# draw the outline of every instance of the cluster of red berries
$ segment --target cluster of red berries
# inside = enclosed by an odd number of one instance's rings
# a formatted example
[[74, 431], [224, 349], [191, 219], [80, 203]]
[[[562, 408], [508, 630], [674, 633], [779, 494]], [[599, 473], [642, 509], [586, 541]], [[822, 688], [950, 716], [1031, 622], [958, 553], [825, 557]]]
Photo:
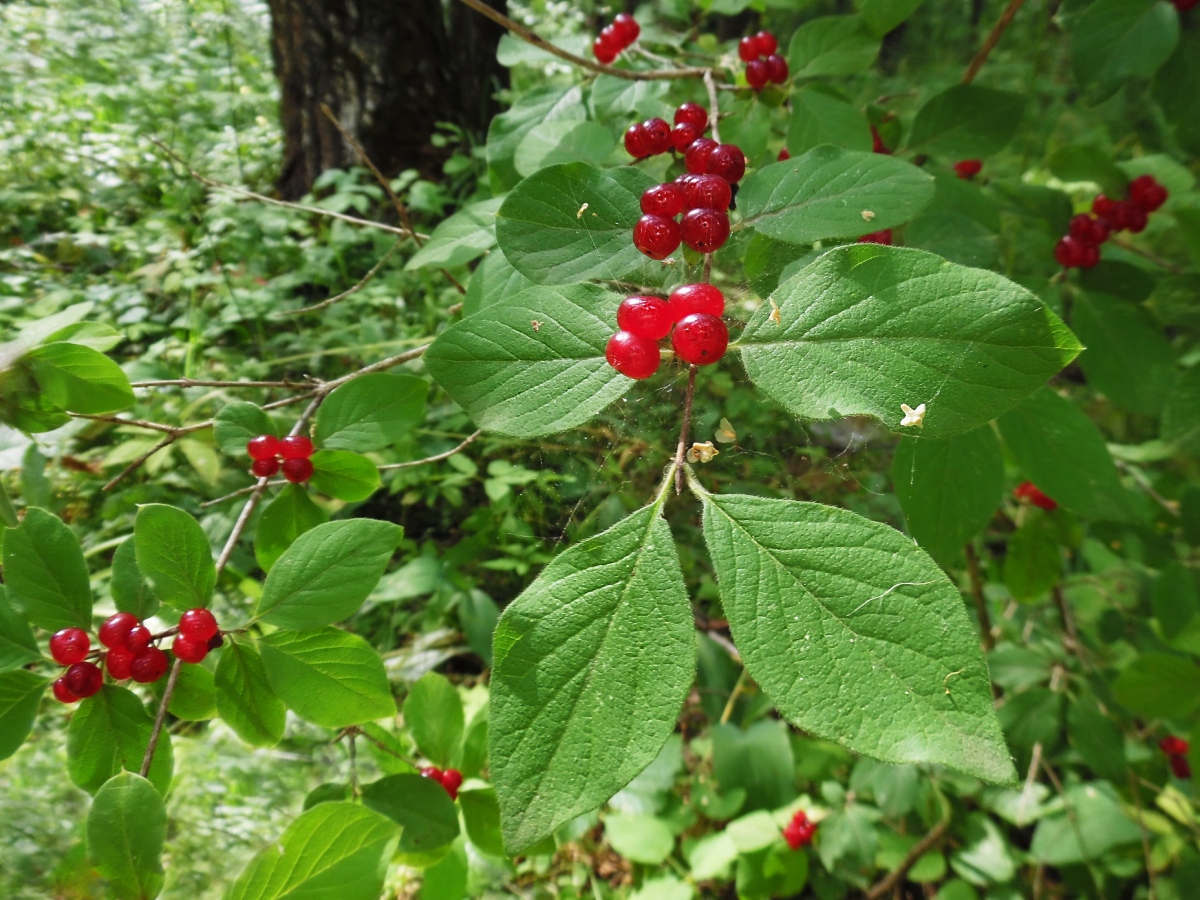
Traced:
[[454, 769], [448, 769], [444, 771], [434, 765], [419, 769], [421, 775], [432, 779], [440, 783], [449, 795], [452, 800], [457, 800], [458, 792], [464, 780], [461, 771]]
[[968, 159], [954, 163], [953, 168], [959, 178], [963, 180], [969, 180], [980, 173], [984, 163], [978, 159]]
[[738, 57], [746, 63], [745, 73], [748, 85], [757, 92], [768, 83], [781, 84], [787, 80], [789, 73], [787, 61], [777, 53], [778, 41], [774, 35], [766, 31], [761, 31], [756, 35], [742, 38], [738, 46]]
[[810, 821], [804, 811], [800, 810], [796, 812], [790, 822], [783, 830], [784, 839], [792, 850], [796, 850], [811, 843], [818, 827], [816, 823]]
[[[167, 672], [168, 660], [164, 651], [151, 644], [155, 639], [151, 631], [131, 613], [119, 612], [105, 620], [98, 632], [99, 641], [106, 649], [103, 660], [104, 667], [115, 681], [133, 680], [139, 683], [153, 683]], [[74, 627], [60, 630], [50, 640], [51, 657], [68, 670], [52, 684], [57, 699], [64, 703], [71, 703], [95, 695], [103, 685], [103, 672], [99, 665], [86, 661], [91, 651], [91, 639], [83, 629]], [[188, 663], [197, 663], [222, 642], [216, 620], [207, 609], [197, 608], [185, 612], [181, 617], [177, 635], [172, 643], [172, 651], [177, 658]]]
[[1174, 775], [1181, 779], [1187, 779], [1191, 777], [1191, 770], [1187, 758], [1190, 747], [1188, 741], [1174, 736], [1169, 736], [1162, 739], [1159, 744], [1160, 748], [1168, 758], [1169, 765]]
[[720, 290], [706, 282], [680, 286], [673, 291], [667, 300], [650, 296], [631, 296], [622, 301], [617, 312], [618, 332], [609, 340], [606, 350], [607, 362], [619, 372], [633, 379], [646, 379], [656, 372], [661, 362], [659, 342], [670, 334], [672, 347], [677, 357], [692, 365], [708, 365], [716, 363], [724, 355], [729, 339], [728, 329], [722, 319], [725, 301]]
[[642, 159], [672, 150], [683, 152], [706, 131], [709, 123], [708, 115], [704, 108], [694, 102], [685, 102], [677, 108], [673, 117], [674, 128], [664, 120], [657, 117], [629, 126], [624, 135], [624, 145], [627, 152], [636, 159]]
[[287, 436], [281, 440], [271, 435], [261, 435], [250, 440], [247, 445], [247, 452], [254, 461], [251, 467], [252, 474], [259, 478], [275, 476], [281, 469], [286, 480], [293, 483], [301, 483], [307, 481], [313, 473], [314, 468], [310, 458], [314, 451], [313, 443], [308, 437], [300, 435]]
[[1141, 175], [1130, 182], [1128, 200], [1113, 200], [1100, 193], [1092, 203], [1092, 215], [1082, 213], [1071, 218], [1068, 234], [1060, 239], [1054, 250], [1056, 260], [1065, 268], [1091, 268], [1098, 264], [1100, 257], [1100, 245], [1106, 241], [1112, 232], [1127, 231], [1138, 233], [1146, 228], [1149, 214], [1158, 210], [1167, 200], [1169, 192], [1150, 175]]
[[636, 40], [640, 33], [640, 26], [629, 13], [619, 13], [611, 24], [603, 28], [593, 43], [593, 53], [598, 62], [607, 65], [613, 62], [619, 54]]
[[1058, 503], [1043, 492], [1029, 481], [1024, 481], [1013, 490], [1013, 494], [1018, 500], [1026, 502], [1045, 510], [1051, 511], [1057, 509]]

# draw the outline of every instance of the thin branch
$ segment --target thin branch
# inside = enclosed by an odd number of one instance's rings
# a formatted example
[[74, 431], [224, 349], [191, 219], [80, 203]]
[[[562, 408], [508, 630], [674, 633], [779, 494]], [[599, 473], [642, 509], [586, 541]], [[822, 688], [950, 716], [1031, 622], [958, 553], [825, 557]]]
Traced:
[[319, 395], [323, 397], [338, 387], [360, 376], [386, 370], [420, 357], [430, 346], [426, 344], [414, 349], [388, 358], [328, 382], [324, 382], [319, 389]]
[[709, 119], [711, 124], [713, 140], [720, 144], [719, 127], [719, 101], [712, 69], [706, 69], [702, 77], [708, 93], [710, 106]]
[[155, 751], [160, 738], [170, 700], [174, 692], [182, 667], [182, 660], [177, 657], [173, 664], [156, 717], [139, 772], [141, 777], [146, 778], [149, 772]]
[[1059, 612], [1065, 634], [1064, 644], [1067, 651], [1077, 657], [1081, 657], [1081, 649], [1072, 613], [1060, 582], [1053, 586], [1052, 593], [1056, 606]]
[[[200, 507], [202, 509], [217, 505], [231, 499], [248, 494], [255, 490], [257, 486], [257, 479], [255, 483], [229, 493], [221, 497], [212, 500], [201, 502]], [[268, 487], [276, 487], [284, 485], [288, 483], [285, 479], [278, 479], [273, 481], [268, 481]]]
[[280, 317], [288, 317], [320, 311], [359, 292], [375, 277], [401, 245], [403, 240], [398, 240], [366, 274], [359, 282], [346, 291], [315, 304], [295, 310], [287, 311], [280, 313]]
[[266, 388], [307, 389], [313, 387], [315, 383], [311, 381], [300, 382], [284, 381], [230, 381], [198, 380], [185, 378], [183, 379], [137, 382], [131, 383], [132, 388], [176, 387], [185, 388], [199, 387], [234, 388]]
[[985, 39], [983, 44], [978, 52], [972, 60], [962, 79], [963, 84], [971, 83], [984, 65], [992, 51], [1009, 26], [1016, 14], [1023, 4], [1024, 0], [1010, 0], [996, 23]]
[[1181, 513], [1178, 501], [1170, 501], [1161, 495], [1138, 467], [1132, 465], [1123, 460], [1114, 460], [1119, 468], [1131, 476], [1146, 493], [1168, 512], [1175, 517], [1179, 517]]
[[723, 725], [728, 723], [734, 709], [738, 696], [745, 691], [745, 685], [748, 675], [747, 670], [743, 668], [731, 692], [720, 718], [719, 723]]
[[718, 632], [711, 632], [707, 632], [709, 638], [720, 646], [728, 653], [732, 660], [740, 664], [742, 663], [740, 652], [730, 639]]
[[483, 434], [482, 429], [473, 433], [458, 445], [448, 451], [425, 458], [417, 460], [378, 466], [379, 472], [392, 471], [414, 467], [441, 461], [455, 455], [465, 449]]
[[1179, 266], [1145, 249], [1116, 236], [1110, 238], [1111, 243], [1120, 248], [1138, 255], [1175, 274], [1181, 274], [1184, 270]]
[[689, 435], [697, 370], [697, 366], [690, 365], [688, 381], [685, 397], [683, 417], [680, 436], [675, 457], [676, 474], [675, 478], [677, 494], [682, 494], [684, 473], [683, 465], [685, 460], [686, 446]]
[[1128, 778], [1140, 833], [1143, 853], [1149, 884], [1148, 900], [1157, 900], [1158, 894], [1156, 880], [1156, 875], [1153, 864], [1148, 832], [1144, 820], [1144, 813], [1139, 788], [1132, 770], [1127, 768]]
[[137, 419], [126, 419], [112, 415], [83, 414], [72, 412], [67, 412], [70, 417], [127, 426], [136, 427], [168, 433], [174, 433], [178, 427]]
[[102, 487], [102, 491], [108, 491], [139, 467], [154, 454], [174, 443], [179, 436], [173, 432], [165, 437], [148, 451], [139, 456], [129, 464], [116, 476], [109, 481]]
[[982, 644], [985, 652], [992, 650], [994, 646], [994, 639], [990, 617], [984, 592], [984, 586], [979, 557], [973, 544], [968, 542], [964, 549], [971, 588], [971, 592], [975, 605], [980, 627]]
[[952, 817], [950, 809], [946, 807], [944, 818], [915, 845], [910, 850], [897, 866], [867, 891], [867, 900], [878, 900], [894, 888], [900, 885], [907, 873], [920, 858], [942, 839], [949, 827]]

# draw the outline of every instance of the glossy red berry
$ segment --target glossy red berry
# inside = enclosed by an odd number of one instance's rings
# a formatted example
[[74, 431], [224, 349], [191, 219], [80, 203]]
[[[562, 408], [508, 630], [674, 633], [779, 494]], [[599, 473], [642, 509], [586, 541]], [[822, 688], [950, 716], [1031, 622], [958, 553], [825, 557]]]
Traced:
[[754, 38], [758, 52], [762, 56], [769, 56], [776, 53], [778, 46], [778, 42], [775, 36], [771, 32], [763, 30], [757, 33]]
[[677, 322], [690, 315], [700, 313], [720, 318], [725, 311], [725, 300], [721, 290], [708, 283], [685, 284], [673, 290], [668, 300], [668, 311], [673, 322]]
[[1055, 258], [1063, 268], [1075, 268], [1083, 266], [1087, 256], [1086, 248], [1090, 245], [1074, 237], [1067, 235], [1060, 239], [1055, 248]]
[[160, 679], [167, 671], [169, 664], [166, 653], [157, 647], [150, 647], [136, 654], [131, 665], [131, 676], [137, 683], [152, 683]]
[[729, 184], [725, 179], [715, 175], [695, 175], [684, 185], [682, 192], [682, 209], [711, 209], [721, 211], [727, 210], [732, 200], [732, 192]]
[[745, 173], [746, 163], [744, 154], [737, 145], [727, 144], [721, 144], [712, 151], [707, 160], [707, 174], [713, 174], [722, 177], [732, 185], [738, 183]]
[[440, 782], [443, 776], [443, 773], [441, 769], [435, 766], [428, 766], [420, 769], [420, 774], [424, 777], [431, 778]]
[[283, 475], [288, 482], [295, 484], [306, 482], [311, 478], [314, 468], [312, 461], [306, 458], [288, 459], [282, 465]]
[[1069, 221], [1068, 234], [1072, 237], [1088, 243], [1092, 242], [1093, 231], [1092, 226], [1093, 218], [1089, 215], [1085, 213], [1076, 215]]
[[694, 125], [686, 122], [675, 125], [671, 133], [671, 144], [673, 149], [677, 151], [682, 152], [696, 140], [700, 137], [700, 130]]
[[679, 185], [672, 183], [657, 185], [646, 190], [641, 197], [640, 204], [643, 213], [672, 218], [678, 215], [683, 211], [685, 199], [685, 192]]
[[134, 657], [134, 653], [123, 647], [110, 649], [105, 656], [105, 666], [109, 674], [114, 680], [121, 681], [129, 679], [132, 672], [131, 668]]
[[957, 161], [953, 167], [957, 175], [960, 179], [969, 180], [981, 172], [983, 164], [981, 160], [975, 159]]
[[642, 123], [635, 123], [626, 130], [624, 137], [624, 145], [627, 152], [638, 160], [651, 155], [646, 139], [645, 130]]
[[251, 467], [251, 472], [255, 477], [262, 478], [268, 478], [273, 476], [279, 472], [280, 468], [280, 461], [274, 457], [269, 459], [254, 461]]
[[638, 250], [653, 259], [661, 260], [671, 255], [678, 247], [681, 241], [680, 225], [671, 218], [648, 214], [641, 217], [636, 224], [633, 233], [633, 241]]
[[619, 331], [609, 341], [606, 348], [606, 359], [613, 368], [627, 377], [640, 380], [652, 376], [657, 370], [661, 361], [661, 354], [658, 344], [653, 340], [635, 335], [625, 331]]
[[219, 631], [219, 626], [212, 612], [205, 608], [194, 608], [186, 611], [181, 615], [178, 628], [180, 635], [199, 641], [207, 641]]
[[106, 619], [99, 629], [99, 639], [101, 644], [109, 648], [123, 648], [126, 644], [129, 633], [138, 623], [137, 617], [128, 612], [119, 612]]
[[798, 811], [784, 829], [783, 834], [786, 842], [793, 851], [811, 843], [817, 828], [816, 824], [808, 820], [806, 814], [802, 811]]
[[1132, 180], [1129, 187], [1129, 200], [1135, 205], [1148, 213], [1158, 210], [1166, 201], [1168, 197], [1168, 191], [1150, 175], [1142, 175]]
[[592, 47], [593, 53], [598, 62], [605, 65], [611, 64], [616, 58], [619, 52], [619, 48], [615, 46], [602, 35], [594, 39]]
[[1192, 773], [1188, 759], [1184, 756], [1169, 756], [1169, 765], [1175, 777], [1182, 779], [1191, 779]]
[[454, 769], [448, 769], [442, 775], [440, 781], [452, 800], [457, 800], [458, 791], [463, 782], [463, 777], [461, 771]]
[[780, 151], [777, 157], [777, 161], [785, 161], [791, 158], [789, 150], [785, 147], [780, 150]]
[[1101, 193], [1094, 198], [1091, 209], [1094, 214], [1100, 217], [1108, 219], [1112, 216], [1118, 202], [1108, 198], [1105, 194]]
[[152, 638], [152, 634], [150, 630], [142, 625], [138, 625], [129, 631], [126, 640], [125, 646], [136, 655], [146, 649], [149, 645]]
[[762, 60], [755, 59], [747, 63], [745, 68], [745, 72], [747, 83], [751, 88], [757, 91], [762, 89], [768, 83], [769, 77], [769, 69], [767, 63]]
[[617, 309], [617, 323], [620, 330], [642, 338], [657, 341], [666, 337], [674, 323], [669, 310], [668, 302], [659, 297], [645, 296], [630, 296], [623, 300]]
[[619, 13], [614, 19], [611, 26], [625, 48], [636, 40], [640, 34], [640, 27], [632, 15], [625, 13]]
[[79, 701], [81, 698], [71, 692], [67, 685], [65, 675], [55, 680], [52, 687], [54, 695], [60, 702], [69, 704]]
[[312, 456], [314, 449], [312, 442], [306, 435], [289, 435], [280, 442], [280, 455], [283, 460], [300, 459], [306, 459]]
[[749, 62], [757, 60], [760, 54], [759, 45], [755, 37], [750, 36], [740, 39], [738, 46], [738, 55], [741, 60], [745, 62]]
[[68, 691], [75, 696], [82, 699], [95, 695], [103, 685], [103, 674], [99, 667], [91, 663], [85, 662], [80, 662], [69, 667], [63, 677]]
[[713, 152], [719, 145], [713, 139], [701, 137], [692, 143], [685, 151], [684, 156], [685, 166], [690, 174], [707, 174], [709, 160]]
[[51, 655], [59, 665], [68, 666], [82, 662], [90, 649], [90, 639], [87, 633], [79, 628], [72, 627], [60, 630], [51, 637], [49, 644]]
[[611, 47], [618, 52], [624, 49], [625, 44], [622, 40], [618, 29], [611, 23], [600, 30], [599, 38], [601, 39]]
[[677, 356], [684, 361], [696, 365], [709, 365], [718, 362], [725, 352], [729, 338], [727, 326], [720, 318], [702, 313], [694, 313], [681, 320], [676, 326], [672, 334], [672, 346]]
[[1090, 234], [1089, 239], [1091, 244], [1098, 246], [1106, 241], [1110, 235], [1110, 226], [1107, 220], [1097, 217], [1090, 219]]
[[185, 663], [194, 664], [201, 662], [209, 651], [207, 640], [198, 640], [186, 637], [181, 634], [175, 637], [172, 643], [172, 654]]
[[698, 104], [689, 101], [682, 104], [676, 109], [673, 119], [674, 124], [689, 124], [695, 127], [701, 134], [708, 126], [708, 116], [706, 110]]
[[891, 229], [885, 229], [880, 231], [874, 232], [864, 235], [857, 240], [858, 243], [872, 243], [891, 246], [893, 244], [894, 238], [893, 233]]
[[713, 253], [726, 243], [730, 233], [730, 224], [728, 214], [724, 211], [713, 209], [692, 209], [683, 216], [681, 223], [682, 242], [697, 253]]
[[1100, 262], [1100, 255], [1099, 248], [1093, 244], [1089, 243], [1084, 245], [1082, 256], [1081, 267], [1088, 269], [1094, 268]]
[[1146, 210], [1130, 203], [1126, 218], [1126, 228], [1132, 233], [1139, 233], [1147, 227], [1148, 221], [1148, 215]]
[[1046, 510], [1051, 511], [1057, 508], [1058, 503], [1028, 481], [1024, 481], [1013, 490], [1013, 496]]
[[264, 460], [273, 459], [280, 451], [280, 441], [272, 435], [261, 435], [250, 440], [247, 445], [247, 451], [252, 460]]
[[880, 154], [890, 155], [891, 151], [886, 145], [874, 124], [870, 124], [870, 128], [873, 144], [873, 153]]
[[1174, 736], [1169, 736], [1164, 738], [1159, 742], [1159, 746], [1163, 753], [1169, 756], [1174, 755], [1185, 755], [1189, 752], [1190, 746], [1187, 740]]
[[655, 155], [666, 152], [671, 148], [671, 127], [665, 120], [655, 117], [642, 123], [645, 137], [646, 147], [651, 155]]
[[771, 83], [778, 84], [782, 84], [786, 82], [790, 74], [788, 64], [785, 58], [778, 54], [772, 54], [767, 57], [766, 64], [768, 68], [768, 78]]

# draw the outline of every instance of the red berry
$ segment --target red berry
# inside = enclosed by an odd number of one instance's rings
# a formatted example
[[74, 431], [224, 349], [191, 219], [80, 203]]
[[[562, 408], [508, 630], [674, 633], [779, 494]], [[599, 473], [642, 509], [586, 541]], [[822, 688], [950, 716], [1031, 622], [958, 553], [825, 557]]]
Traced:
[[131, 668], [134, 657], [133, 652], [123, 647], [111, 649], [105, 656], [105, 664], [109, 674], [114, 680], [121, 681], [129, 679], [131, 675]]
[[708, 170], [708, 162], [713, 152], [719, 145], [713, 139], [700, 137], [685, 150], [684, 157], [685, 165], [689, 173], [696, 174], [705, 174]]
[[420, 769], [420, 774], [424, 777], [432, 778], [440, 782], [443, 776], [443, 773], [441, 769], [435, 766], [428, 766]]
[[1091, 209], [1094, 214], [1098, 216], [1106, 219], [1112, 216], [1118, 201], [1114, 201], [1103, 194], [1098, 194], [1094, 199]]
[[1167, 190], [1150, 175], [1142, 175], [1132, 180], [1129, 187], [1129, 198], [1131, 202], [1148, 213], [1156, 211], [1164, 204], [1168, 196]]
[[1145, 229], [1148, 223], [1148, 215], [1145, 209], [1134, 205], [1130, 202], [1126, 218], [1126, 228], [1132, 233], [1139, 233]]
[[623, 47], [627, 47], [635, 41], [640, 34], [640, 27], [632, 15], [625, 13], [620, 13], [615, 17], [611, 26], [615, 31]]
[[858, 243], [874, 243], [889, 246], [893, 244], [893, 233], [891, 229], [886, 229], [879, 231], [864, 235], [857, 240]]
[[981, 172], [983, 164], [981, 160], [975, 159], [963, 160], [955, 163], [953, 167], [958, 177], [965, 180], [970, 179]]
[[646, 147], [651, 155], [655, 155], [666, 152], [671, 148], [671, 128], [665, 120], [655, 117], [642, 123], [645, 136]]
[[250, 440], [247, 445], [247, 451], [252, 460], [266, 460], [273, 459], [280, 451], [280, 441], [272, 435], [261, 435]]
[[633, 241], [638, 250], [651, 258], [660, 260], [666, 258], [677, 249], [681, 241], [680, 225], [672, 219], [656, 215], [643, 215], [634, 227]]
[[1056, 259], [1063, 268], [1069, 268], [1082, 267], [1086, 258], [1086, 247], [1090, 245], [1067, 234], [1057, 243], [1054, 251]]
[[206, 639], [198, 640], [186, 637], [181, 634], [176, 636], [172, 643], [172, 653], [179, 659], [185, 663], [194, 664], [201, 662], [205, 657], [209, 650]]
[[721, 144], [712, 151], [707, 160], [707, 173], [721, 176], [732, 185], [738, 183], [745, 173], [746, 163], [745, 157], [738, 146], [730, 144]]
[[455, 769], [448, 769], [442, 775], [440, 781], [452, 800], [457, 800], [458, 791], [463, 782], [463, 777], [461, 772]]
[[802, 846], [809, 844], [815, 834], [817, 826], [809, 820], [803, 811], [798, 811], [783, 831], [784, 838], [792, 850], [797, 850]]
[[668, 309], [672, 321], [677, 322], [690, 315], [700, 313], [716, 317], [722, 316], [725, 308], [725, 300], [721, 291], [709, 283], [696, 283], [683, 285], [675, 289], [671, 294], [668, 301]]
[[277, 474], [280, 468], [280, 463], [278, 459], [274, 458], [254, 461], [251, 467], [251, 471], [254, 476], [260, 478], [268, 478]]
[[747, 83], [751, 88], [757, 91], [762, 89], [767, 83], [769, 79], [769, 69], [767, 63], [762, 60], [755, 59], [746, 64], [745, 72]]
[[708, 116], [706, 110], [698, 104], [689, 101], [682, 104], [676, 109], [673, 119], [674, 124], [692, 124], [701, 134], [708, 126]]
[[658, 344], [653, 340], [635, 335], [625, 331], [619, 331], [609, 341], [606, 348], [606, 359], [613, 368], [627, 377], [640, 380], [652, 376], [658, 369], [661, 359], [661, 354]]
[[646, 296], [630, 296], [623, 300], [617, 309], [617, 324], [620, 329], [635, 336], [655, 341], [665, 338], [674, 323], [669, 311], [668, 302], [658, 297]]
[[1200, 0], [1172, 0], [1173, 4], [1180, 13], [1186, 12], [1197, 6]]
[[704, 313], [694, 313], [681, 320], [676, 326], [672, 334], [672, 346], [677, 356], [684, 361], [696, 365], [709, 365], [718, 362], [725, 352], [729, 338], [727, 327], [721, 319]]
[[1178, 755], [1186, 755], [1189, 751], [1190, 747], [1187, 741], [1176, 736], [1169, 736], [1162, 739], [1159, 743], [1160, 748], [1167, 756]]
[[304, 458], [298, 459], [289, 459], [284, 462], [282, 467], [283, 475], [288, 482], [296, 484], [305, 482], [311, 478], [314, 470], [314, 466], [310, 459]]
[[778, 46], [778, 42], [775, 36], [770, 32], [764, 30], [757, 33], [754, 38], [756, 42], [758, 53], [762, 56], [769, 56], [776, 53]]
[[692, 209], [683, 216], [681, 223], [682, 240], [690, 248], [699, 253], [713, 253], [726, 243], [730, 233], [730, 224], [727, 212], [714, 209]]
[[148, 647], [152, 638], [152, 634], [150, 630], [143, 625], [139, 625], [130, 630], [126, 638], [125, 646], [136, 655]]
[[780, 151], [777, 157], [777, 161], [785, 161], [790, 159], [790, 153], [786, 147], [783, 147]]
[[598, 62], [605, 65], [611, 64], [616, 58], [620, 50], [612, 44], [602, 35], [596, 37], [592, 45], [593, 53]]
[[686, 150], [700, 135], [700, 130], [695, 125], [685, 122], [676, 125], [672, 130], [671, 135], [671, 143], [674, 150], [681, 152]]
[[766, 60], [769, 81], [775, 84], [782, 84], [787, 81], [789, 74], [789, 68], [786, 59], [780, 55], [776, 54], [770, 54]]
[[179, 634], [194, 640], [206, 642], [219, 631], [219, 626], [212, 612], [205, 608], [194, 608], [186, 611], [181, 615], [179, 623]]
[[683, 186], [683, 209], [709, 209], [721, 211], [727, 210], [732, 200], [732, 194], [729, 182], [717, 175], [695, 175]]
[[626, 130], [624, 137], [624, 145], [627, 152], [638, 160], [650, 155], [643, 123], [635, 123]]
[[757, 60], [760, 54], [759, 46], [756, 38], [752, 36], [741, 38], [738, 45], [738, 55], [741, 60], [745, 62], [749, 62]]
[[129, 632], [139, 624], [136, 616], [127, 612], [119, 612], [106, 619], [99, 629], [99, 637], [100, 643], [109, 648], [123, 648], [126, 644]]
[[1027, 501], [1040, 508], [1052, 511], [1057, 508], [1057, 503], [1030, 482], [1025, 480], [1013, 492], [1018, 499]]
[[1081, 267], [1089, 269], [1095, 267], [1100, 262], [1100, 253], [1098, 247], [1089, 243], [1084, 245], [1082, 256]]
[[55, 680], [52, 687], [54, 695], [61, 703], [74, 703], [82, 698], [72, 693], [66, 683], [65, 676]]
[[314, 449], [312, 442], [306, 435], [290, 435], [281, 440], [280, 455], [283, 460], [300, 459], [306, 459], [312, 456]]
[[141, 651], [135, 656], [131, 665], [131, 673], [133, 680], [139, 683], [151, 683], [157, 681], [166, 673], [169, 664], [166, 653], [157, 647], [151, 647]]
[[1106, 219], [1096, 217], [1091, 219], [1090, 226], [1090, 235], [1089, 240], [1091, 244], [1098, 246], [1108, 240], [1110, 232], [1110, 226]]
[[616, 51], [618, 52], [624, 49], [625, 44], [622, 39], [618, 29], [611, 23], [600, 30], [599, 37], [606, 43]]
[[1183, 756], [1170, 756], [1168, 762], [1173, 774], [1178, 778], [1183, 779], [1190, 779], [1192, 774], [1189, 762], [1187, 758]]
[[643, 213], [672, 218], [680, 214], [684, 206], [685, 193], [679, 186], [673, 183], [657, 185], [646, 190], [641, 197], [640, 204]]
[[1086, 243], [1091, 243], [1093, 232], [1092, 224], [1095, 220], [1089, 215], [1085, 213], [1076, 215], [1070, 220], [1069, 225], [1068, 232], [1071, 237]]
[[874, 124], [870, 124], [870, 129], [873, 141], [873, 153], [880, 154], [891, 155], [891, 150], [885, 144], [880, 134]]
[[82, 699], [95, 695], [103, 685], [103, 674], [99, 667], [91, 663], [85, 662], [80, 662], [69, 667], [63, 677], [66, 689], [75, 696]]
[[86, 632], [79, 628], [71, 627], [56, 632], [51, 638], [49, 644], [51, 655], [56, 662], [63, 666], [70, 666], [81, 662], [85, 659], [90, 648], [90, 639]]

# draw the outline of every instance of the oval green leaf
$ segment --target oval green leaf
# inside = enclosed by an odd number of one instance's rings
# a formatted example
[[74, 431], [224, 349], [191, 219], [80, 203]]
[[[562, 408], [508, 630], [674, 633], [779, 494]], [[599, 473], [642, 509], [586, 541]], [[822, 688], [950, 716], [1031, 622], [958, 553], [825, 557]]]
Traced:
[[[140, 769], [153, 727], [153, 719], [137, 696], [127, 689], [106, 684], [97, 695], [81, 701], [70, 722], [67, 740], [67, 767], [72, 783], [93, 795], [111, 778], [124, 770], [136, 772]], [[160, 736], [149, 772], [149, 779], [159, 793], [165, 795], [173, 774], [173, 754], [170, 733], [164, 730]]]
[[7, 759], [19, 749], [32, 729], [40, 701], [49, 680], [23, 669], [0, 674], [0, 760]]
[[134, 540], [138, 570], [153, 584], [157, 596], [166, 604], [180, 610], [207, 606], [211, 601], [217, 575], [209, 541], [196, 519], [181, 509], [163, 504], [149, 504], [139, 508], [135, 521]]
[[444, 846], [455, 839], [459, 833], [457, 814], [454, 805], [444, 788], [435, 780], [415, 774], [396, 774], [363, 786], [362, 794], [365, 805], [401, 825], [403, 830], [398, 850], [403, 853], [424, 853]]
[[462, 702], [454, 686], [443, 676], [435, 672], [427, 672], [413, 685], [403, 704], [404, 719], [421, 753], [435, 764], [444, 767], [451, 765], [460, 751], [465, 724]]
[[330, 393], [318, 410], [315, 421], [314, 439], [322, 449], [337, 449], [363, 453], [390, 447], [424, 418], [428, 383], [423, 379], [408, 375], [380, 372], [355, 378]]
[[58, 342], [44, 345], [31, 351], [27, 357], [39, 386], [50, 403], [63, 409], [86, 414], [101, 414], [115, 412], [133, 405], [134, 397], [128, 378], [118, 365], [102, 353], [80, 344]]
[[225, 646], [221, 649], [214, 679], [215, 698], [218, 714], [244, 742], [256, 747], [272, 747], [282, 739], [286, 722], [286, 707], [271, 689], [260, 654], [252, 644], [227, 637]]
[[91, 628], [92, 600], [88, 569], [78, 541], [71, 529], [54, 515], [39, 508], [29, 508], [19, 527], [5, 529], [3, 544], [3, 571], [8, 601], [16, 611], [32, 624], [51, 632], [67, 627]]
[[87, 820], [87, 844], [89, 859], [122, 900], [153, 900], [161, 891], [164, 880], [161, 858], [167, 830], [167, 813], [162, 798], [148, 780], [124, 771], [106, 782], [95, 795]]
[[290, 484], [285, 486], [264, 510], [255, 531], [254, 548], [257, 561], [265, 572], [269, 572], [275, 563], [300, 535], [329, 521], [327, 513], [311, 500], [306, 490], [300, 485]]

